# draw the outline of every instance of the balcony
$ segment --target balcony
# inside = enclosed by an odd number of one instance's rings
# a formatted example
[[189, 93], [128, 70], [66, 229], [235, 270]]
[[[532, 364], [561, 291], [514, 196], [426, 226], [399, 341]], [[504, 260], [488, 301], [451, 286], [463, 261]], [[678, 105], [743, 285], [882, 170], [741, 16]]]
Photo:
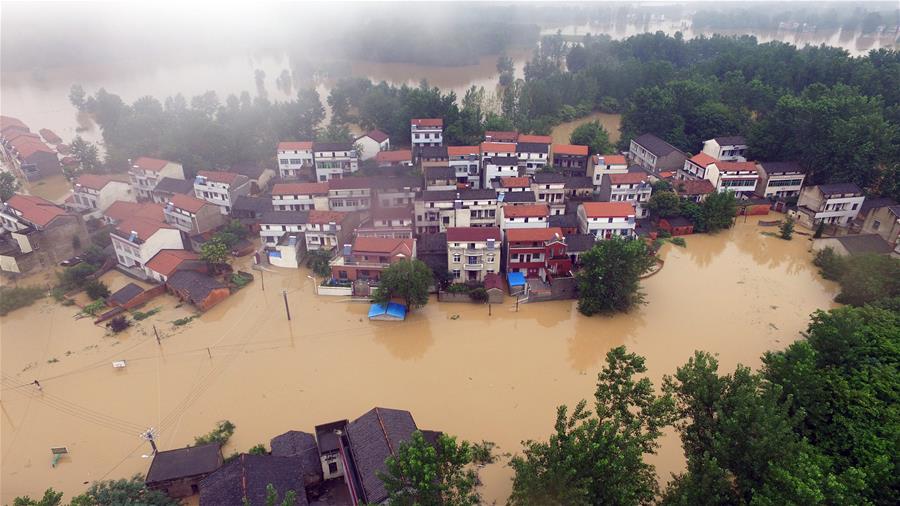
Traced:
[[483, 270], [483, 264], [481, 263], [473, 264], [467, 263], [463, 265], [464, 270], [471, 271], [479, 271]]

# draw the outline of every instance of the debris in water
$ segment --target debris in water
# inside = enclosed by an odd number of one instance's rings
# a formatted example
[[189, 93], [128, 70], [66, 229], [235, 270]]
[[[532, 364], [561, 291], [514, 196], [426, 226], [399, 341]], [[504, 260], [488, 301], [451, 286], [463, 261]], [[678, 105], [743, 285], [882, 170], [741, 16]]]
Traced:
[[770, 308], [774, 310], [778, 309], [778, 306], [776, 305], [771, 305]]
[[772, 323], [768, 323], [769, 327], [775, 330], [779, 330], [777, 326]]
[[449, 317], [452, 320], [456, 320], [460, 318], [460, 315], [458, 314], [454, 314]]

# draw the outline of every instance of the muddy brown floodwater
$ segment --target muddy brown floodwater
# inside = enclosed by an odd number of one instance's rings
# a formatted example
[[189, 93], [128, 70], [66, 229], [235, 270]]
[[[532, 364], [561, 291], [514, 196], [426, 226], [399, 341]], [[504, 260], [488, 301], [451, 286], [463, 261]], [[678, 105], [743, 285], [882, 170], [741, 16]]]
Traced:
[[621, 136], [620, 130], [621, 118], [621, 114], [613, 114], [596, 112], [584, 117], [557, 125], [551, 131], [551, 136], [554, 143], [563, 144], [569, 143], [571, 134], [579, 125], [593, 121], [599, 121], [608, 133], [610, 142], [614, 144], [618, 142]]
[[[630, 314], [608, 318], [579, 316], [573, 302], [523, 304], [517, 313], [510, 297], [489, 316], [485, 306], [431, 303], [402, 323], [366, 321], [367, 306], [315, 295], [306, 271], [265, 272], [265, 292], [259, 279], [185, 327], [176, 327], [170, 322], [191, 312], [165, 297], [150, 304], [163, 310], [117, 337], [107, 337], [87, 319], [73, 320], [74, 309], [45, 300], [0, 319], [2, 363], [2, 503], [27, 492], [33, 496], [50, 486], [73, 495], [91, 481], [147, 472], [149, 447], [137, 435], [144, 427], [156, 427], [163, 450], [182, 446], [226, 417], [238, 427], [225, 452], [241, 451], [290, 429], [311, 430], [316, 423], [358, 416], [375, 405], [411, 410], [419, 427], [442, 430], [470, 440], [494, 440], [504, 452], [519, 452], [521, 440], [547, 437], [552, 429], [556, 406], [592, 397], [598, 371], [609, 348], [622, 344], [647, 358], [650, 378], [657, 384], [699, 349], [717, 353], [724, 371], [742, 363], [757, 368], [763, 351], [782, 348], [799, 337], [813, 310], [832, 307], [836, 286], [820, 278], [811, 263], [808, 239], [798, 235], [790, 242], [763, 235], [754, 218], [716, 236], [688, 236], [686, 248], [663, 247], [664, 269], [643, 282], [648, 304]], [[511, 489], [511, 471], [503, 461], [483, 469], [484, 497], [503, 502]], [[679, 440], [670, 434], [653, 460], [663, 481], [684, 466]], [[51, 469], [49, 447], [67, 446], [71, 454]], [[287, 291], [294, 320], [289, 323], [284, 315], [281, 290]], [[126, 281], [115, 272], [106, 279], [116, 286]], [[112, 360], [127, 359], [126, 369], [112, 369]], [[160, 347], [153, 336], [153, 324], [164, 336]], [[42, 382], [43, 393], [27, 385], [37, 378]]]

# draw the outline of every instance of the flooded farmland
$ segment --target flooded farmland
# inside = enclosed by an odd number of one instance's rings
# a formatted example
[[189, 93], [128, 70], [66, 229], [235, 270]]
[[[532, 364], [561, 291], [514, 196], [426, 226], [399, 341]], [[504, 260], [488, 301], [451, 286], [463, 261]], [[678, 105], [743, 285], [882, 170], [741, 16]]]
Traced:
[[[494, 440], [504, 452], [517, 452], [523, 439], [548, 437], [557, 405], [590, 398], [606, 351], [621, 344], [646, 357], [651, 377], [657, 384], [699, 348], [717, 353], [724, 371], [740, 363], [756, 367], [764, 350], [781, 348], [798, 338], [813, 310], [832, 307], [836, 286], [820, 278], [811, 263], [808, 240], [800, 235], [790, 242], [761, 234], [755, 218], [740, 219], [735, 229], [717, 235], [687, 237], [687, 248], [663, 247], [664, 269], [643, 282], [649, 304], [630, 314], [607, 318], [579, 316], [572, 301], [516, 305], [510, 297], [489, 316], [486, 306], [431, 303], [402, 323], [366, 321], [367, 306], [315, 295], [307, 271], [274, 270], [255, 282], [184, 327], [171, 324], [191, 311], [165, 296], [149, 304], [162, 310], [115, 338], [86, 319], [73, 320], [76, 308], [59, 306], [49, 298], [0, 319], [2, 383], [2, 477], [0, 503], [26, 493], [36, 495], [49, 485], [70, 494], [83, 490], [90, 481], [147, 472], [149, 446], [137, 436], [145, 427], [156, 427], [162, 450], [185, 445], [226, 417], [238, 427], [225, 452], [241, 451], [290, 429], [311, 430], [316, 423], [357, 416], [375, 405], [411, 410], [420, 428], [439, 429], [470, 440]], [[503, 460], [482, 471], [485, 498], [503, 503], [509, 492], [511, 472]], [[653, 460], [663, 481], [684, 465], [679, 440], [671, 435]], [[49, 447], [67, 446], [71, 454], [51, 469]], [[286, 320], [281, 292], [286, 290], [293, 321]], [[127, 360], [126, 369], [112, 369], [112, 360]], [[113, 289], [125, 279], [111, 272]], [[39, 378], [43, 393], [27, 384]], [[162, 336], [161, 346], [155, 342], [154, 324]]]

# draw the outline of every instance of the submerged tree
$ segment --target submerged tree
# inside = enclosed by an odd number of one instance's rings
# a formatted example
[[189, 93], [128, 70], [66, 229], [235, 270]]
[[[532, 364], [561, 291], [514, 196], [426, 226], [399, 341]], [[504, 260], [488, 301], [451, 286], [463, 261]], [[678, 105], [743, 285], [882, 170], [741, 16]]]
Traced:
[[596, 243], [592, 248], [581, 256], [582, 267], [576, 274], [579, 292], [578, 310], [583, 314], [589, 316], [600, 313], [610, 313], [626, 311], [643, 302], [643, 295], [640, 291], [639, 277], [650, 269], [656, 261], [644, 241], [638, 240], [629, 241], [618, 237], [614, 237]]
[[601, 123], [595, 120], [590, 122], [584, 123], [575, 128], [570, 137], [570, 143], [577, 145], [588, 145], [590, 154], [598, 154], [609, 153], [612, 149], [612, 145], [609, 139], [609, 134]]
[[791, 216], [787, 216], [782, 222], [779, 228], [780, 234], [780, 238], [786, 240], [791, 240], [793, 235], [794, 229], [794, 220]]
[[433, 282], [432, 273], [426, 264], [418, 260], [402, 260], [394, 263], [382, 272], [377, 289], [372, 298], [375, 303], [386, 304], [395, 298], [403, 299], [409, 310], [426, 305], [428, 301], [428, 291]]

